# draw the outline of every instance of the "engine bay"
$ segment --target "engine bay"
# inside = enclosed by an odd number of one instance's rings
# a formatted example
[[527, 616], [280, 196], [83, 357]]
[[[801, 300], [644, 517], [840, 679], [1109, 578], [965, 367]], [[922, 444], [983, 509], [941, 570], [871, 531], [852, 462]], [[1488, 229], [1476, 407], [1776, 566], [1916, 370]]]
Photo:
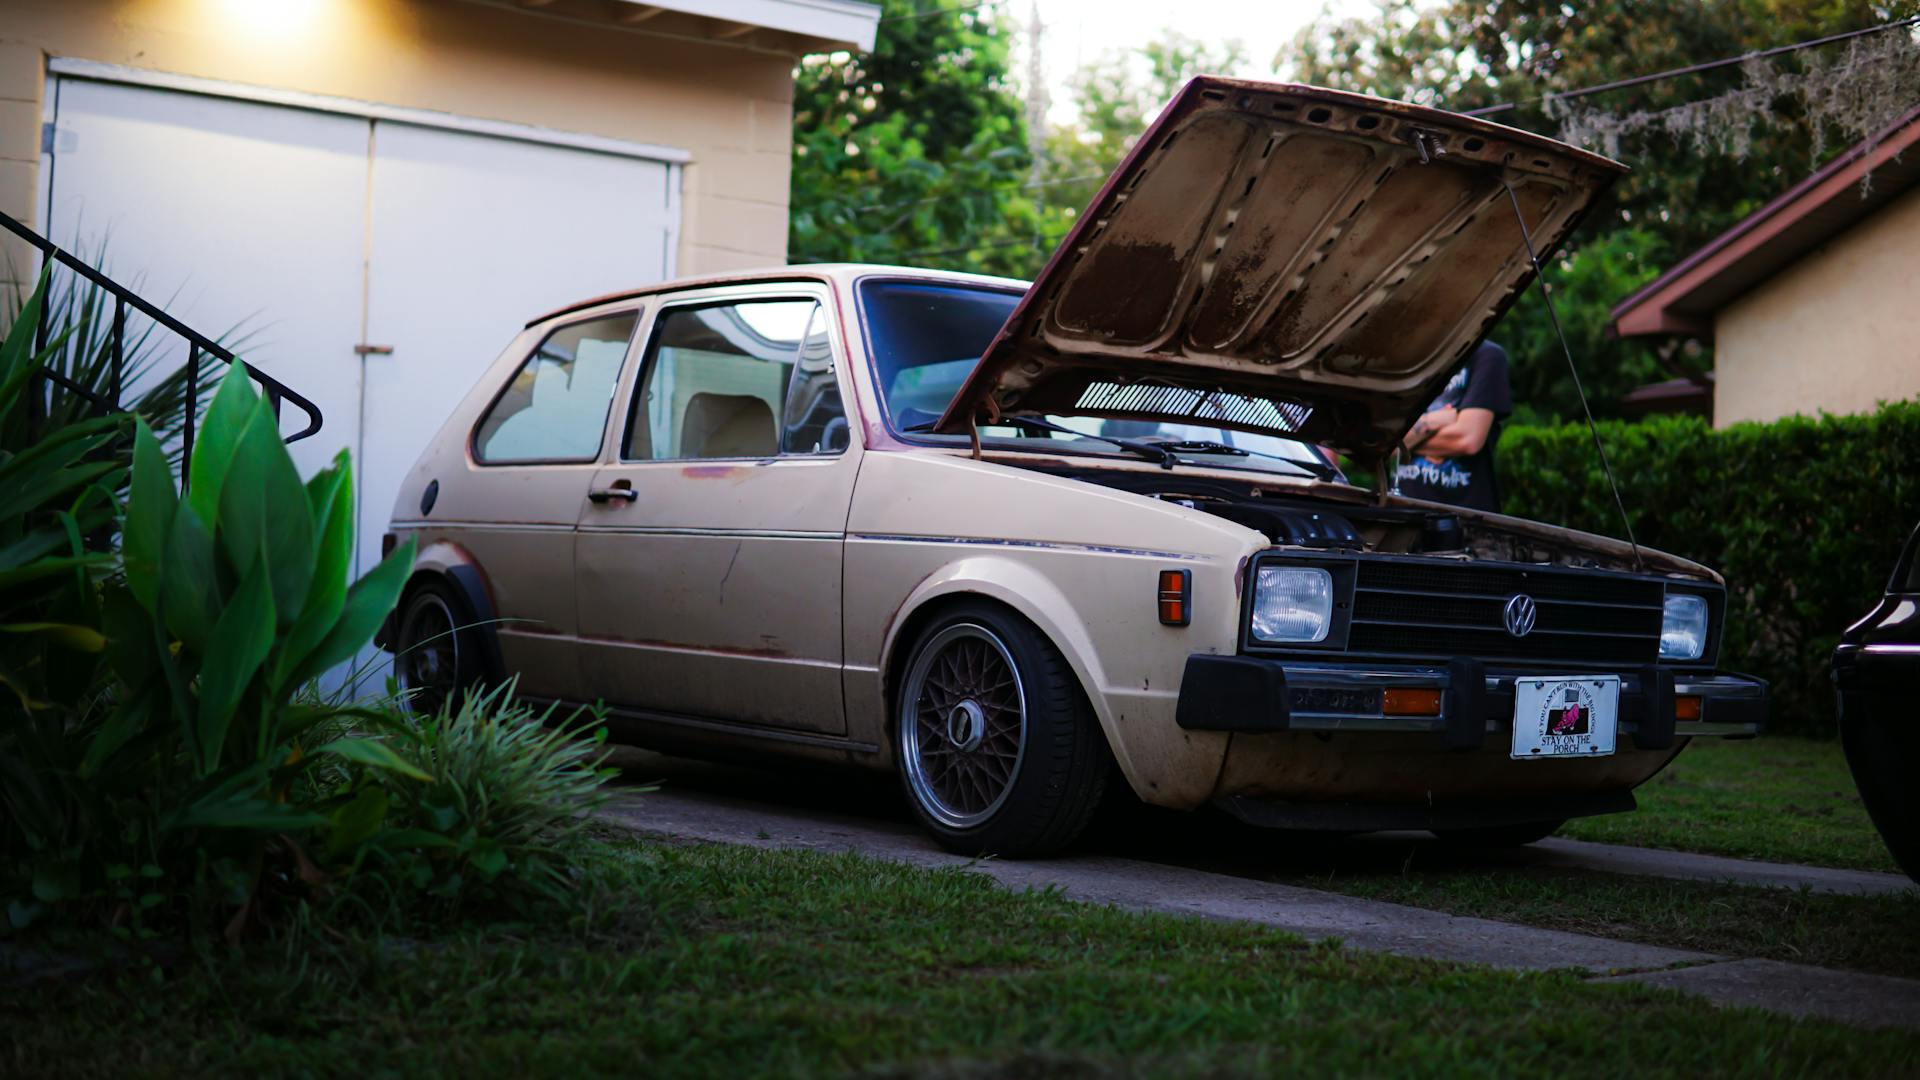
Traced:
[[[1658, 565], [1669, 558], [1649, 559], [1639, 568], [1632, 560], [1518, 531], [1494, 526], [1472, 515], [1425, 507], [1308, 497], [1283, 487], [1204, 476], [1110, 469], [1047, 468], [1040, 470], [1153, 498], [1217, 516], [1259, 531], [1275, 546], [1339, 552], [1426, 555], [1444, 558], [1539, 564], [1577, 568], [1685, 573], [1681, 567]], [[1567, 533], [1542, 525], [1542, 533]]]

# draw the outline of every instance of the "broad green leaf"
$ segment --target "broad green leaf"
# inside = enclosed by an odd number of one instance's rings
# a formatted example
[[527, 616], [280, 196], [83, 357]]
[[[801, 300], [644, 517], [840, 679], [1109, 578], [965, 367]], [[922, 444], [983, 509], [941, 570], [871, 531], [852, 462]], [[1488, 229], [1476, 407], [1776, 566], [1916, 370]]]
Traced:
[[63, 536], [54, 530], [46, 529], [36, 529], [0, 547], [0, 571], [16, 569], [65, 546]]
[[268, 565], [262, 560], [249, 572], [219, 618], [209, 639], [199, 687], [198, 738], [202, 775], [212, 772], [220, 761], [226, 734], [246, 688], [273, 646], [274, 612]]
[[276, 613], [281, 624], [290, 624], [304, 606], [313, 573], [315, 537], [309, 501], [267, 401], [260, 400], [249, 417], [227, 472], [219, 505], [219, 528], [215, 531], [231, 564], [243, 577], [258, 559], [264, 558], [270, 570]]
[[188, 502], [209, 527], [219, 531], [227, 525], [219, 517], [225, 483], [246, 429], [258, 408], [263, 405], [243, 367], [235, 363], [229, 367], [198, 428], [189, 471]]
[[111, 554], [97, 553], [88, 555], [43, 559], [21, 567], [0, 571], [0, 588], [6, 588], [52, 576], [70, 572], [73, 568], [106, 564], [112, 561]]
[[0, 624], [0, 633], [31, 634], [44, 636], [70, 649], [85, 652], [100, 652], [106, 647], [107, 639], [99, 631], [90, 627], [63, 623], [37, 622], [25, 623]]
[[12, 326], [0, 344], [0, 422], [4, 422], [22, 395], [40, 360], [34, 354], [33, 341], [46, 299], [53, 264], [51, 260], [44, 263], [34, 289], [13, 319]]
[[84, 780], [94, 777], [113, 754], [146, 727], [152, 716], [155, 694], [144, 693], [119, 703], [102, 726], [88, 742], [86, 751], [79, 768], [79, 775]]
[[345, 738], [328, 743], [315, 749], [314, 755], [330, 754], [386, 771], [392, 772], [425, 782], [431, 782], [432, 777], [394, 751], [391, 747], [377, 740], [361, 738]]
[[411, 573], [417, 541], [410, 537], [405, 543], [349, 589], [341, 615], [322, 642], [300, 666], [289, 684], [297, 685], [350, 658], [370, 640], [384, 619], [391, 613]]
[[119, 462], [110, 460], [93, 462], [52, 470], [35, 476], [16, 486], [0, 489], [0, 520], [17, 518], [32, 510], [47, 506], [68, 493], [82, 488], [122, 468]]
[[170, 829], [209, 828], [272, 832], [279, 832], [325, 825], [328, 819], [318, 814], [297, 809], [289, 805], [253, 797], [242, 797], [216, 801], [202, 801], [169, 820], [167, 824]]
[[353, 529], [351, 473], [346, 451], [342, 451], [336, 465], [316, 475], [308, 484], [307, 493], [314, 512], [319, 542], [314, 565], [314, 572], [306, 600], [284, 640], [274, 664], [272, 683], [276, 688], [286, 685], [288, 676], [299, 667], [332, 630], [344, 606], [351, 572]]
[[192, 505], [183, 502], [176, 508], [161, 569], [158, 600], [167, 628], [192, 651], [204, 653], [209, 635], [220, 612], [220, 586], [216, 568], [213, 538]]
[[150, 427], [141, 418], [136, 427], [132, 481], [123, 528], [123, 549], [128, 586], [143, 608], [152, 613], [156, 611], [159, 578], [178, 499], [166, 456]]
[[337, 856], [359, 845], [373, 835], [385, 821], [389, 805], [389, 798], [384, 790], [376, 786], [368, 786], [360, 789], [354, 798], [331, 815], [331, 826], [326, 841], [326, 850], [329, 856]]

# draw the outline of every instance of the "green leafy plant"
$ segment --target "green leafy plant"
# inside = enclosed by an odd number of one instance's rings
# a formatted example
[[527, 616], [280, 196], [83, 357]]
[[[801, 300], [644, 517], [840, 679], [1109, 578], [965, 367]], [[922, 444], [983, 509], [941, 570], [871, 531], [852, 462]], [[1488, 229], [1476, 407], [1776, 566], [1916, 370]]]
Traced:
[[[566, 884], [562, 851], [604, 782], [595, 738], [511, 702], [511, 686], [431, 716], [414, 718], [395, 701], [363, 702], [321, 696], [317, 677], [358, 654], [393, 608], [413, 568], [411, 540], [359, 581], [351, 581], [354, 491], [347, 454], [303, 483], [296, 472], [270, 407], [241, 368], [226, 373], [205, 412], [184, 487], [162, 438], [146, 418], [56, 410], [34, 372], [85, 352], [72, 309], [49, 315], [46, 347], [33, 347], [48, 290], [46, 273], [0, 345], [0, 810], [0, 897], [8, 904], [0, 928], [21, 928], [53, 910], [98, 914], [123, 934], [210, 927], [217, 916], [233, 938], [264, 917], [312, 918], [314, 899], [356, 897], [378, 884], [399, 904], [511, 893], [514, 882], [551, 895]], [[42, 408], [28, 425], [23, 404], [38, 391]]]
[[[122, 521], [122, 576], [101, 586], [75, 585], [87, 605], [97, 601], [97, 637], [109, 670], [99, 693], [34, 712], [33, 740], [14, 740], [6, 789], [9, 801], [31, 802], [36, 815], [8, 838], [15, 871], [37, 905], [113, 896], [129, 878], [150, 879], [135, 911], [152, 905], [147, 896], [185, 898], [191, 913], [233, 908], [232, 932], [241, 929], [265, 890], [309, 884], [317, 877], [298, 837], [328, 823], [313, 803], [325, 794], [311, 774], [330, 759], [402, 773], [415, 771], [376, 738], [313, 739], [341, 709], [307, 701], [306, 684], [365, 645], [392, 607], [410, 570], [413, 547], [407, 545], [358, 582], [349, 583], [353, 540], [351, 470], [345, 455], [303, 484], [297, 476], [270, 409], [241, 370], [224, 378], [203, 422], [184, 495], [153, 429], [136, 420], [129, 492]], [[59, 445], [94, 426], [89, 422], [61, 427], [38, 445]], [[101, 478], [124, 466], [110, 460], [98, 466]], [[108, 553], [72, 557], [97, 566]]]
[[[125, 444], [126, 416], [97, 417], [56, 424], [27, 424], [29, 396], [44, 392], [34, 376], [49, 353], [63, 346], [71, 328], [55, 333], [44, 350], [34, 348], [34, 329], [48, 290], [45, 271], [0, 345], [0, 810], [0, 851], [46, 870], [73, 849], [84, 826], [62, 792], [61, 772], [77, 765], [67, 733], [72, 718], [86, 711], [100, 688], [100, 660], [106, 641], [99, 628], [97, 579], [113, 562], [112, 554], [87, 541], [112, 525], [115, 508], [112, 494], [125, 477], [125, 463], [115, 449]], [[58, 888], [54, 878], [33, 882], [38, 892]]]
[[[61, 328], [39, 353], [38, 365], [103, 400], [112, 400], [118, 391], [124, 410], [141, 415], [155, 429], [177, 463], [181, 434], [188, 413], [201, 416], [225, 364], [210, 353], [200, 353], [191, 389], [184, 345], [171, 352], [166, 348], [173, 339], [148, 318], [131, 308], [123, 310], [119, 373], [116, 379], [114, 335], [115, 303], [110, 293], [68, 268], [49, 268], [44, 285], [30, 293], [10, 289], [3, 325], [33, 327], [42, 319], [49, 328]], [[45, 396], [38, 425], [49, 431], [99, 415], [98, 404], [57, 384]], [[84, 262], [107, 269], [109, 244], [103, 239], [94, 250], [81, 254]], [[252, 335], [236, 325], [218, 340], [238, 351]], [[23, 425], [26, 417], [19, 413], [5, 422]], [[28, 300], [38, 300], [33, 314], [25, 314]], [[176, 365], [162, 374], [158, 369], [165, 363]]]
[[591, 712], [558, 718], [553, 707], [539, 709], [514, 701], [515, 683], [511, 681], [421, 714], [399, 709], [379, 724], [395, 754], [411, 768], [404, 771], [365, 771], [341, 787], [323, 853], [330, 860], [350, 860], [345, 883], [361, 893], [421, 894], [442, 900], [508, 895], [507, 883], [524, 886], [535, 895], [555, 898], [568, 888], [566, 854], [571, 840], [587, 825], [588, 813], [606, 800], [602, 785], [616, 770], [604, 768], [606, 731]]

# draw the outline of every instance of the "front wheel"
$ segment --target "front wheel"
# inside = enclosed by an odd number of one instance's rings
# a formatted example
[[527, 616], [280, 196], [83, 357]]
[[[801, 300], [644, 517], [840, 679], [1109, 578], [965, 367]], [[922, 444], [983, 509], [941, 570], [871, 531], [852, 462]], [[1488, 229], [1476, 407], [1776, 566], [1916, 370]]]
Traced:
[[1112, 756], [1064, 658], [1044, 636], [1015, 616], [987, 603], [970, 603], [948, 611], [921, 632], [910, 653], [896, 706], [895, 763], [910, 803], [924, 826], [948, 849], [968, 855], [1036, 856], [1062, 849], [1083, 831], [1100, 802], [1112, 768]]

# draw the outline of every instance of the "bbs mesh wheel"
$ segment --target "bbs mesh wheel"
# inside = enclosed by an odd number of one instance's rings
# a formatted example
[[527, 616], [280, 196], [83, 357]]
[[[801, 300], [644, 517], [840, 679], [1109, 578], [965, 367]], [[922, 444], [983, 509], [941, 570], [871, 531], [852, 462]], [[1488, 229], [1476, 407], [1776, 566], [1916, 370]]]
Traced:
[[919, 634], [910, 652], [896, 703], [895, 766], [917, 817], [943, 846], [960, 853], [1018, 857], [1049, 853], [1070, 844], [1085, 827], [1098, 806], [1112, 768], [1111, 753], [1063, 657], [1046, 638], [1017, 616], [985, 602], [970, 602], [946, 610]]

